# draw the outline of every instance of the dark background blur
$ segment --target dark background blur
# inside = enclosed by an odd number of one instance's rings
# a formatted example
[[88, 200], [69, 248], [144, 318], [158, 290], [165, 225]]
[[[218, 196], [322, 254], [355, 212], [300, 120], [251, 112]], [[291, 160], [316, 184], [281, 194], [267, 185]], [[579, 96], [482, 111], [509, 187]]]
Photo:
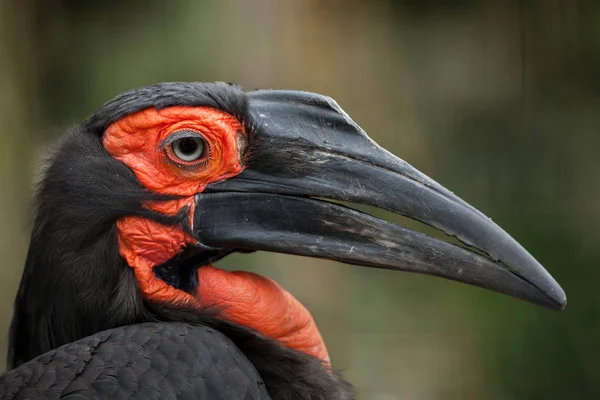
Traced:
[[329, 346], [333, 362], [357, 388], [361, 399], [600, 399], [600, 251], [600, 157], [600, 1], [557, 0], [517, 1], [280, 1], [276, 0], [180, 1], [0, 1], [0, 333], [0, 357], [4, 358], [12, 305], [28, 244], [30, 205], [36, 162], [43, 150], [67, 125], [78, 122], [109, 98], [126, 89], [166, 80], [234, 81], [248, 88], [280, 88], [309, 90], [332, 96], [376, 141], [450, 189], [494, 219], [529, 250], [551, 272], [568, 294], [569, 306], [560, 314], [490, 292], [435, 278], [348, 266], [324, 261], [273, 254], [231, 256], [219, 265], [248, 269], [271, 276], [310, 307]]

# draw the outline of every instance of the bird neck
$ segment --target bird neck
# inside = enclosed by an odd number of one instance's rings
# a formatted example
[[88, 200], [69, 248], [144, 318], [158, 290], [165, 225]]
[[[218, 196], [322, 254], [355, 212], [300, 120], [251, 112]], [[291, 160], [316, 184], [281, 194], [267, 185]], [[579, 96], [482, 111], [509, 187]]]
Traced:
[[15, 302], [15, 310], [11, 327], [9, 349], [9, 364], [14, 366], [61, 345], [125, 322], [138, 313], [143, 304], [136, 287], [135, 277], [119, 254], [117, 232], [115, 221], [123, 215], [138, 212], [146, 194], [130, 170], [107, 154], [98, 137], [77, 128], [62, 140], [49, 163], [44, 178], [38, 188], [35, 205], [35, 217], [29, 249], [22, 278]]
[[48, 237], [56, 237], [43, 228], [33, 233], [24, 272], [15, 303], [15, 310], [11, 326], [9, 349], [9, 365], [16, 366], [38, 355], [92, 334], [118, 325], [119, 320], [123, 320], [132, 311], [119, 307], [119, 303], [127, 303], [118, 292], [118, 288], [127, 280], [127, 276], [116, 271], [126, 271], [116, 249], [116, 235], [108, 231], [99, 236], [93, 244], [79, 251], [62, 245], [58, 240], [47, 240]]

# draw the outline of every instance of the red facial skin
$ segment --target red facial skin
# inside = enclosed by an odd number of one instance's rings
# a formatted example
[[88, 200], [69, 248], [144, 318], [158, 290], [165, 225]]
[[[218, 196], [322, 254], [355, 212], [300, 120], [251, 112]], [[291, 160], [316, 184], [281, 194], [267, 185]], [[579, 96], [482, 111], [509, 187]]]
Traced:
[[[184, 196], [183, 199], [146, 204], [150, 209], [173, 216], [184, 207], [189, 207], [191, 220], [194, 212], [194, 195], [202, 192], [208, 184], [235, 176], [244, 170], [239, 143], [245, 143], [246, 134], [242, 124], [233, 116], [211, 108], [175, 106], [161, 110], [147, 109], [125, 117], [109, 126], [104, 133], [103, 143], [109, 153], [132, 169], [139, 180], [147, 189], [162, 194]], [[310, 313], [299, 301], [273, 281], [259, 275], [243, 271], [227, 272], [211, 266], [204, 266], [197, 270], [199, 286], [195, 296], [170, 286], [154, 275], [152, 268], [171, 259], [196, 241], [179, 227], [169, 227], [150, 220], [131, 216], [117, 220], [120, 252], [134, 272], [143, 296], [149, 299], [178, 304], [190, 304], [198, 307], [215, 305], [223, 310], [223, 317], [238, 324], [252, 328], [271, 338], [278, 340], [284, 345], [319, 358], [329, 365], [329, 357], [324, 342]], [[185, 162], [178, 159], [169, 146], [163, 147], [163, 141], [182, 129], [193, 130], [203, 135], [210, 149], [205, 151], [207, 157], [197, 162]], [[242, 135], [243, 140], [238, 140], [238, 135]]]

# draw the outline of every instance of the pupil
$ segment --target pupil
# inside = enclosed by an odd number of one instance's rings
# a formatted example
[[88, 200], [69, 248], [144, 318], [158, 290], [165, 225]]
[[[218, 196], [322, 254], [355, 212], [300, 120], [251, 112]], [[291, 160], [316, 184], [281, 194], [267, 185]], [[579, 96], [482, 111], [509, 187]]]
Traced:
[[199, 147], [197, 140], [193, 138], [185, 138], [179, 141], [179, 148], [182, 153], [185, 154], [194, 154], [198, 149], [198, 145]]

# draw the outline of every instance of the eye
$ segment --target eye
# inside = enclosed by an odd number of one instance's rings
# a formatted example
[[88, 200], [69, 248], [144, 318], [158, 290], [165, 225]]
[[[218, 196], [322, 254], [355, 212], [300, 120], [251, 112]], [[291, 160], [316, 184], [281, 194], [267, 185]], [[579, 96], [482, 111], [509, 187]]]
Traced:
[[199, 137], [183, 137], [185, 138], [176, 139], [172, 144], [172, 149], [175, 156], [183, 161], [188, 162], [192, 162], [203, 158], [205, 151], [204, 140]]
[[211, 150], [209, 145], [204, 137], [199, 132], [192, 130], [182, 130], [176, 132], [166, 139], [164, 144], [167, 154], [171, 160], [177, 163], [190, 164], [196, 164], [210, 158]]

